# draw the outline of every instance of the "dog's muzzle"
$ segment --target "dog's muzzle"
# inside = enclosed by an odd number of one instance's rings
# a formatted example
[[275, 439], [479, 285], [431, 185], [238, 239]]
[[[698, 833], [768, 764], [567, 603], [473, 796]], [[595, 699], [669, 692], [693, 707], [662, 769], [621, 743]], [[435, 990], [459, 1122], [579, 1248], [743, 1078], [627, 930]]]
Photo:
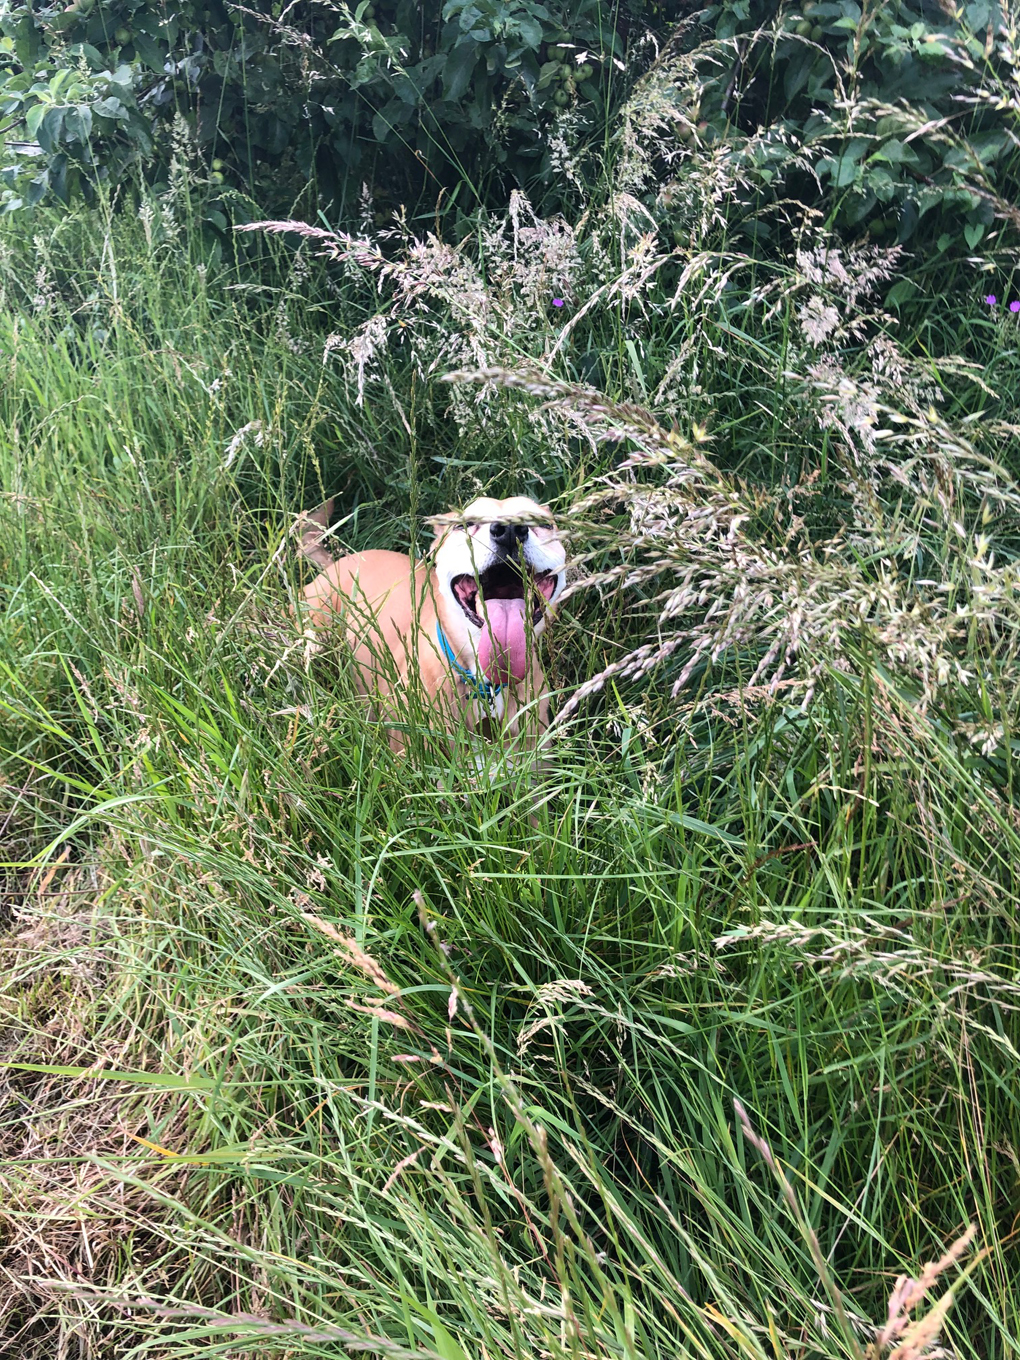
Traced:
[[[477, 627], [483, 627], [483, 614], [486, 602], [520, 600], [530, 605], [531, 622], [533, 626], [539, 622], [556, 589], [557, 577], [556, 573], [536, 573], [523, 558], [500, 554], [488, 567], [477, 575], [462, 574], [451, 579], [451, 589], [467, 618]], [[499, 526], [511, 529], [522, 529], [527, 532], [526, 526]]]

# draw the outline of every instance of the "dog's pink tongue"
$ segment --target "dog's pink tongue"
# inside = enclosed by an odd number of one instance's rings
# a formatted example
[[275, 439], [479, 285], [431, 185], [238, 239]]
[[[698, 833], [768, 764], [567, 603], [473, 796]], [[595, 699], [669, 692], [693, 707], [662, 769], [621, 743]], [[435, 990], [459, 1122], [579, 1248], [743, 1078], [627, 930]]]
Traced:
[[478, 643], [479, 661], [483, 672], [492, 683], [505, 684], [511, 676], [521, 680], [527, 672], [527, 647], [525, 633], [525, 602], [522, 598], [500, 599], [485, 600], [484, 611], [488, 619], [488, 627], [484, 630]]

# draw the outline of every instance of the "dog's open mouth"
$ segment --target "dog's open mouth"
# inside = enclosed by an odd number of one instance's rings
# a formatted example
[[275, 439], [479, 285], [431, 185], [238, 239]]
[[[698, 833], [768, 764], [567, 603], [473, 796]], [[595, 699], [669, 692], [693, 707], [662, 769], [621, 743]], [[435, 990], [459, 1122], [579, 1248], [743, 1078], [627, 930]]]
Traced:
[[[546, 605], [551, 599], [556, 587], [556, 575], [552, 573], [535, 573], [525, 565], [523, 569], [509, 562], [496, 562], [477, 576], [465, 574], [454, 577], [451, 583], [452, 590], [467, 618], [478, 628], [484, 625], [483, 610], [488, 613], [487, 606], [494, 601], [529, 601], [531, 605], [531, 619], [533, 627], [541, 619]], [[498, 606], [501, 613], [507, 606]]]

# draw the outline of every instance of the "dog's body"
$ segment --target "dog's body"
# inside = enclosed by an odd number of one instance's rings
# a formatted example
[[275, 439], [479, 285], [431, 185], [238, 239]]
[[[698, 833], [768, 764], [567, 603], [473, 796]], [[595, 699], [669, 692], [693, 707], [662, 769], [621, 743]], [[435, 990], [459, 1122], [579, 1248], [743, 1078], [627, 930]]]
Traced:
[[[302, 551], [325, 570], [304, 589], [305, 614], [316, 632], [342, 628], [353, 653], [358, 690], [377, 699], [384, 717], [397, 717], [401, 691], [419, 679], [423, 693], [448, 732], [465, 723], [468, 730], [492, 737], [499, 729], [534, 746], [548, 723], [548, 694], [536, 644], [565, 581], [565, 553], [547, 509], [525, 497], [503, 500], [477, 499], [462, 512], [432, 521], [438, 534], [429, 559], [415, 564], [404, 554], [374, 549], [331, 561], [321, 542], [321, 530], [306, 529]], [[391, 727], [390, 741], [395, 752], [405, 751], [404, 733]], [[309, 520], [325, 529], [332, 502]]]

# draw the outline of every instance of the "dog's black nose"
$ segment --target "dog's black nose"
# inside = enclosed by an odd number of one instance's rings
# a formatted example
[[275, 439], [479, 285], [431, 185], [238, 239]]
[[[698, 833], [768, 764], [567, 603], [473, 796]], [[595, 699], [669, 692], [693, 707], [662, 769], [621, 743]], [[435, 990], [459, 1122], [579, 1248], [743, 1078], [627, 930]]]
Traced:
[[490, 533], [492, 544], [498, 551], [511, 552], [515, 546], [525, 541], [529, 532], [528, 526], [520, 524], [516, 525], [496, 522], [491, 524]]

